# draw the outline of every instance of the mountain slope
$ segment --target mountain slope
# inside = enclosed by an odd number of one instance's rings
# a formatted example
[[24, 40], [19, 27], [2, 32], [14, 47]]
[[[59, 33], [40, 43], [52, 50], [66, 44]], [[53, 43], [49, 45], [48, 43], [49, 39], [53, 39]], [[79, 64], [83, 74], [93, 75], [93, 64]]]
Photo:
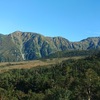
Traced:
[[13, 61], [30, 60], [35, 59], [43, 57], [48, 56], [48, 55], [58, 51], [71, 50], [82, 50], [99, 49], [100, 47], [100, 37], [98, 37], [88, 38], [78, 42], [71, 42], [68, 40], [64, 38], [60, 37], [46, 37], [42, 35], [35, 33], [29, 32], [25, 32], [18, 31], [14, 32], [8, 35], [4, 35], [0, 34], [0, 61]]
[[42, 57], [44, 57], [59, 50], [60, 51], [65, 50], [69, 48], [70, 48], [70, 42], [68, 40], [61, 37], [55, 37], [53, 38], [49, 37], [45, 37], [39, 34], [35, 33], [27, 32], [28, 33], [24, 32], [15, 32], [9, 35], [11, 36], [13, 42], [19, 49], [21, 55], [24, 61], [25, 60], [30, 60]]

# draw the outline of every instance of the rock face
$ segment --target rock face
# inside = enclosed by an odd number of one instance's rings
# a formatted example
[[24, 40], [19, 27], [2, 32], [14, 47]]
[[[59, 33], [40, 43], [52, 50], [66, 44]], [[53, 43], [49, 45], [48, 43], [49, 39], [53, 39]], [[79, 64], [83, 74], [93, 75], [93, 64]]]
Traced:
[[0, 34], [0, 61], [16, 61], [27, 60], [31, 60], [44, 57], [48, 55], [57, 51], [72, 50], [82, 50], [95, 49], [99, 49], [100, 47], [100, 37], [94, 37], [88, 38], [78, 42], [71, 42], [68, 40], [64, 38], [60, 37], [46, 37], [42, 35], [36, 33], [28, 32], [23, 32], [17, 31], [12, 33], [8, 35], [6, 35]]

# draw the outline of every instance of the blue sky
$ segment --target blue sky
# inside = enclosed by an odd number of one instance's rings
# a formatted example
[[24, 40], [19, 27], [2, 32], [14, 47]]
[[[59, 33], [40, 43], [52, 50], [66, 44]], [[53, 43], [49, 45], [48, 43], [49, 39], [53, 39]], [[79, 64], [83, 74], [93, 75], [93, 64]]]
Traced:
[[88, 37], [93, 37], [100, 36], [100, 0], [0, 0], [0, 33], [6, 34], [11, 33], [18, 30], [23, 31], [31, 32], [35, 32], [43, 34], [45, 36], [61, 36], [70, 40], [71, 41], [78, 41]]

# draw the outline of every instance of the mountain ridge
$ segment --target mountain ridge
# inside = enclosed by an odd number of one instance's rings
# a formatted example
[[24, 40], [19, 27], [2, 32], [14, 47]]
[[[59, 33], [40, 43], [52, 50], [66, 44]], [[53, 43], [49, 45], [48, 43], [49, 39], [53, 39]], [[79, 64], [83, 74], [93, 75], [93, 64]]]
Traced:
[[37, 33], [31, 32], [26, 32], [16, 31], [7, 35], [0, 34], [0, 61], [9, 61], [7, 60], [13, 61], [30, 60], [31, 60], [44, 57], [49, 55], [50, 54], [51, 54], [58, 51], [71, 50], [82, 50], [99, 49], [100, 47], [100, 37], [90, 37], [77, 42], [72, 42], [65, 38], [61, 37], [47, 37]]

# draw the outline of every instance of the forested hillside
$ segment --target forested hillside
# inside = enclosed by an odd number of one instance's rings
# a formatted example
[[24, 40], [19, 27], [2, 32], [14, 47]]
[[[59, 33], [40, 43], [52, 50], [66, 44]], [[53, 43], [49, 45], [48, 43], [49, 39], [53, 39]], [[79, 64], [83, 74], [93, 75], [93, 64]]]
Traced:
[[66, 50], [62, 52], [63, 51], [59, 51], [51, 54], [43, 58], [57, 58], [70, 57], [79, 57], [77, 56], [84, 57], [94, 55], [98, 53], [99, 51], [100, 53], [100, 50], [98, 49], [93, 49], [89, 50]]
[[56, 65], [45, 66], [37, 68], [27, 69], [20, 69], [12, 70], [8, 72], [2, 73], [0, 75], [0, 100], [100, 100], [100, 53], [97, 53], [99, 54], [83, 59], [76, 60], [74, 59], [63, 61], [63, 62]]

